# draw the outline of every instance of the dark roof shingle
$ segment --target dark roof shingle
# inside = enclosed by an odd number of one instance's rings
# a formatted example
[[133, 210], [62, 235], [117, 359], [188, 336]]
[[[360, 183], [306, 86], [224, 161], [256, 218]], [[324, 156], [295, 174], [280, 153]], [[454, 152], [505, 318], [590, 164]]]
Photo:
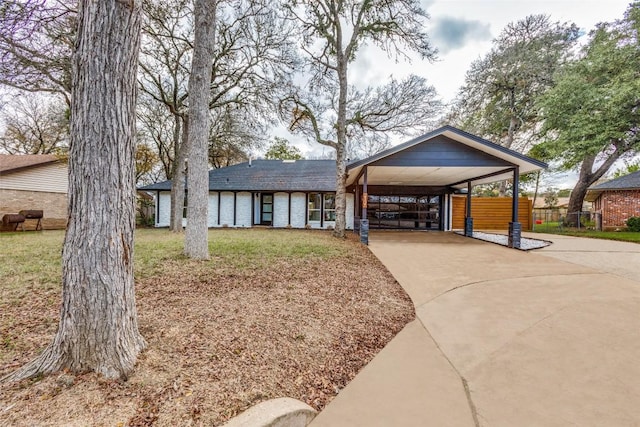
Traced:
[[637, 171], [600, 184], [590, 187], [589, 190], [621, 190], [636, 189], [640, 189], [640, 171]]
[[[336, 191], [336, 185], [335, 160], [299, 160], [293, 161], [271, 160], [254, 160], [250, 163], [246, 162], [219, 169], [213, 169], [209, 171], [209, 191], [215, 191]], [[171, 187], [171, 181], [165, 181], [138, 188], [139, 190], [168, 191]]]

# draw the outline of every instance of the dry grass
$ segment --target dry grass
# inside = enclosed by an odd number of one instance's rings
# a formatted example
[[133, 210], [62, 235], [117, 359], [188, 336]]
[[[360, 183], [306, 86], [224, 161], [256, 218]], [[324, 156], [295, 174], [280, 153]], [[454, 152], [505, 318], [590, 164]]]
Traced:
[[[136, 256], [137, 296], [140, 328], [149, 345], [140, 358], [135, 374], [126, 382], [109, 381], [92, 374], [76, 376], [63, 373], [0, 388], [0, 425], [130, 425], [134, 426], [217, 425], [262, 400], [286, 396], [302, 400], [321, 410], [390, 339], [414, 316], [412, 305], [403, 290], [370, 252], [353, 239], [339, 241], [322, 232], [274, 230], [215, 230], [210, 235], [213, 258], [208, 262], [192, 262], [181, 257], [181, 239], [163, 230], [145, 230], [137, 234]], [[56, 330], [59, 305], [59, 256], [62, 233], [49, 232], [0, 236], [2, 245], [12, 249], [0, 257], [0, 377], [33, 357], [47, 344]]]

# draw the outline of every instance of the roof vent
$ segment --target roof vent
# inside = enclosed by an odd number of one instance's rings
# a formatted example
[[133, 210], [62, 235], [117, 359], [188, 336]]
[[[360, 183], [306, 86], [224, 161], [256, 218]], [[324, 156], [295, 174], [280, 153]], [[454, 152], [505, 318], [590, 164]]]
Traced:
[[286, 159], [282, 161], [284, 162], [282, 163], [295, 163], [296, 160], [292, 159]]

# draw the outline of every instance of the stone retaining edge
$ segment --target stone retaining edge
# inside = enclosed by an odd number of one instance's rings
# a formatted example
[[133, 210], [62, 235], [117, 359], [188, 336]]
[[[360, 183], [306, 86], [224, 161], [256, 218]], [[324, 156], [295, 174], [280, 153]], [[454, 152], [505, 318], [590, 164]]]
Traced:
[[295, 399], [289, 398], [277, 398], [260, 403], [250, 408], [241, 414], [228, 421], [223, 427], [305, 427], [317, 416], [317, 411], [305, 403]]

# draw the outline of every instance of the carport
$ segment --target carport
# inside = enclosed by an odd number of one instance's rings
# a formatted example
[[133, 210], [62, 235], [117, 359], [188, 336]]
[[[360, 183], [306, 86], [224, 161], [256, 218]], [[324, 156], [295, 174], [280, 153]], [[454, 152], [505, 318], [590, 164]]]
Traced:
[[471, 193], [473, 186], [509, 179], [513, 179], [512, 220], [504, 226], [509, 229], [509, 247], [520, 247], [521, 225], [517, 220], [519, 176], [545, 168], [546, 164], [451, 126], [445, 126], [365, 159], [347, 165], [347, 190], [356, 194], [355, 212], [360, 224], [361, 241], [368, 243], [368, 229], [396, 229], [451, 230], [452, 206], [452, 194], [467, 191], [464, 234], [471, 237], [473, 231], [473, 216], [471, 210]]

